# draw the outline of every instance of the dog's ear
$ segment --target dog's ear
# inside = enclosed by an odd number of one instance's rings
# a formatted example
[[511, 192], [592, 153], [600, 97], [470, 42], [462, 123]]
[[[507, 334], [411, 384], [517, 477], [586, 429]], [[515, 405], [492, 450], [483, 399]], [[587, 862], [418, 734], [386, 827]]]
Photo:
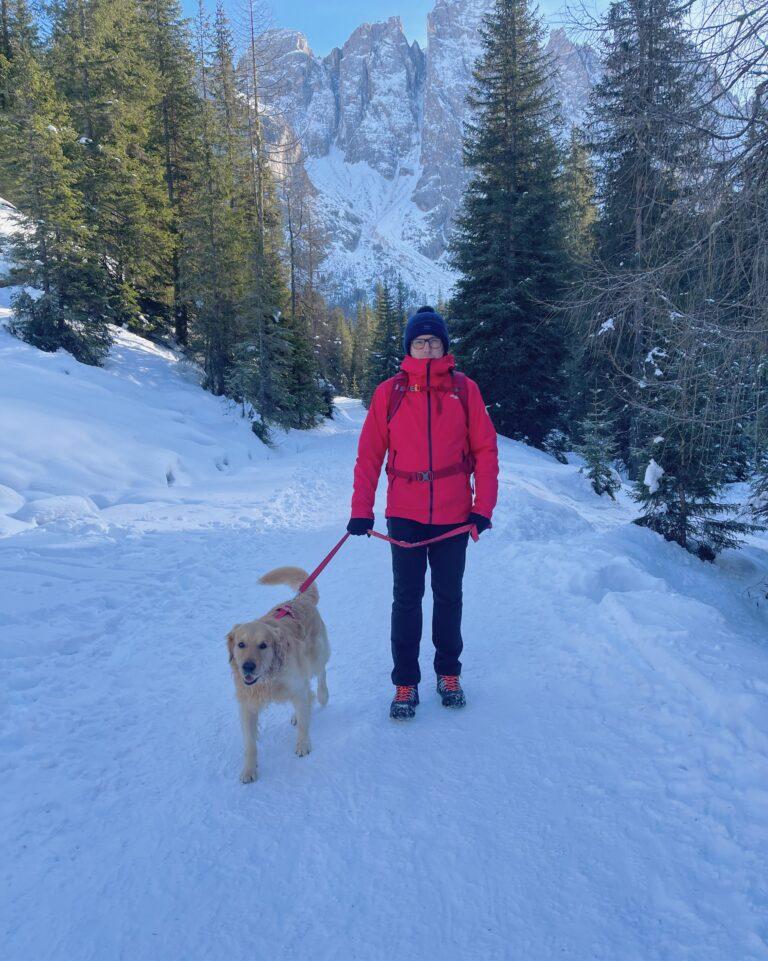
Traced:
[[234, 634], [235, 630], [241, 625], [236, 624], [228, 634], [226, 640], [227, 638], [227, 645], [230, 664], [233, 660], [233, 656]]

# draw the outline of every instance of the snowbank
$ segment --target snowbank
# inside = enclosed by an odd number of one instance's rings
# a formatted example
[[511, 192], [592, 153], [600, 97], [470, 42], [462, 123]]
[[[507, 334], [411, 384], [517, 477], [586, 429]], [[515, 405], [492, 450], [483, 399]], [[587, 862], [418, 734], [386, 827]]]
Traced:
[[[271, 452], [254, 436], [235, 405], [201, 390], [199, 372], [176, 353], [117, 328], [115, 345], [104, 368], [84, 366], [62, 351], [49, 355], [26, 345], [0, 327], [0, 437], [0, 536], [39, 526], [103, 531], [115, 526], [148, 530], [204, 527], [215, 522], [225, 501], [224, 515], [230, 521], [232, 505], [238, 503], [239, 516], [246, 522], [260, 516], [259, 494], [279, 476], [282, 448]], [[284, 448], [308, 443], [301, 433], [277, 438]], [[264, 466], [270, 465], [270, 480], [266, 482]]]

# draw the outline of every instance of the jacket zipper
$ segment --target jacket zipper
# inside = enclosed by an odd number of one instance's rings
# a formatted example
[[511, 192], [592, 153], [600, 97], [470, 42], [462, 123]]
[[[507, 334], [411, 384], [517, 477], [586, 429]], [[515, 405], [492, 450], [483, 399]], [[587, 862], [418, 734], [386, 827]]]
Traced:
[[433, 510], [433, 483], [431, 474], [433, 465], [432, 456], [431, 412], [431, 391], [429, 390], [430, 382], [430, 374], [431, 360], [427, 360], [427, 374], [426, 378], [427, 390], [427, 403], [428, 407], [427, 414], [427, 424], [428, 444], [429, 466], [430, 475], [429, 486], [429, 523], [432, 524]]

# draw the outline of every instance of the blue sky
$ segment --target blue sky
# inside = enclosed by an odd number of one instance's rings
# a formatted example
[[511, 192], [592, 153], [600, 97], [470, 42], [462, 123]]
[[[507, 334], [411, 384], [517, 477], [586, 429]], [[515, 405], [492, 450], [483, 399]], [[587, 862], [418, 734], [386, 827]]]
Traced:
[[423, 45], [426, 39], [426, 20], [428, 12], [435, 5], [433, 0], [346, 0], [276, 0], [272, 6], [275, 19], [279, 25], [299, 30], [306, 36], [314, 52], [319, 55], [325, 55], [335, 46], [341, 46], [354, 29], [364, 22], [373, 22], [385, 20], [392, 16], [400, 16], [408, 40], [417, 40]]
[[[324, 56], [335, 46], [341, 46], [348, 37], [361, 23], [385, 20], [392, 16], [400, 16], [407, 37], [410, 41], [417, 40], [424, 47], [426, 40], [426, 23], [427, 15], [434, 5], [435, 0], [274, 0], [269, 4], [276, 26], [295, 29], [304, 34], [316, 55]], [[554, 13], [564, 6], [565, 0], [540, 0], [541, 11], [545, 13]], [[184, 11], [190, 17], [197, 11], [197, 0], [182, 0]], [[225, 8], [234, 13], [238, 8], [238, 0], [225, 0]], [[205, 0], [207, 9], [214, 10], [215, 0]]]

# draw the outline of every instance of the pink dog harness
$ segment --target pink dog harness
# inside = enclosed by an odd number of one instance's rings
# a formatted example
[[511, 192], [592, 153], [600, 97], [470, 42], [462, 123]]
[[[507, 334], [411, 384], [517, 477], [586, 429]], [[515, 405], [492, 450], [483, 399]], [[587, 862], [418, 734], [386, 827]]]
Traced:
[[291, 607], [286, 604], [277, 609], [274, 615], [275, 619], [280, 619], [286, 616], [291, 616], [289, 617], [295, 618], [296, 616]]

